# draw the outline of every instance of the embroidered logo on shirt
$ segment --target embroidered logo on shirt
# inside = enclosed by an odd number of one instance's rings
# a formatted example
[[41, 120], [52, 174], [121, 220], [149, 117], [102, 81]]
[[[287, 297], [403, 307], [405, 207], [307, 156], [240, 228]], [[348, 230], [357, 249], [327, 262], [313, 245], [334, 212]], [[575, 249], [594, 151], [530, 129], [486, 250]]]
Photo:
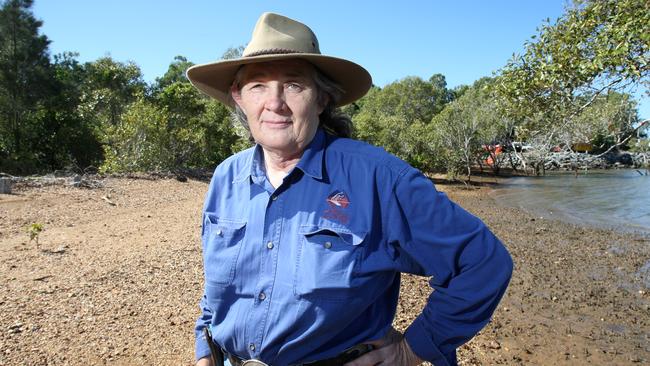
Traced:
[[350, 205], [350, 201], [348, 197], [345, 192], [338, 190], [332, 193], [327, 197], [326, 201], [330, 207], [324, 211], [323, 217], [332, 220], [338, 221], [344, 224], [347, 224], [349, 220], [349, 216], [344, 210]]
[[347, 208], [349, 206], [350, 202], [347, 196], [344, 192], [337, 190], [328, 196], [327, 201], [330, 206], [335, 207]]

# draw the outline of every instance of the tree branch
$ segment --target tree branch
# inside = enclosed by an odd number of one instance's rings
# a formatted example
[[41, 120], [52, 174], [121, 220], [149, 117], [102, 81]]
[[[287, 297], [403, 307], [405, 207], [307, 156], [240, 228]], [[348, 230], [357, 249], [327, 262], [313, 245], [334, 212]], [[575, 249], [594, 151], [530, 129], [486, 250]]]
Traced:
[[588, 101], [573, 112], [566, 119], [570, 119], [580, 113], [594, 102], [596, 98], [606, 90], [608, 90], [614, 85], [623, 81], [623, 77], [616, 79], [596, 91]]
[[613, 149], [618, 147], [624, 144], [641, 128], [646, 125], [650, 124], [650, 119], [647, 119], [640, 122], [642, 123], [630, 132], [626, 138], [617, 143], [613, 145], [604, 152], [593, 157], [592, 159], [596, 159], [601, 157], [612, 151]]

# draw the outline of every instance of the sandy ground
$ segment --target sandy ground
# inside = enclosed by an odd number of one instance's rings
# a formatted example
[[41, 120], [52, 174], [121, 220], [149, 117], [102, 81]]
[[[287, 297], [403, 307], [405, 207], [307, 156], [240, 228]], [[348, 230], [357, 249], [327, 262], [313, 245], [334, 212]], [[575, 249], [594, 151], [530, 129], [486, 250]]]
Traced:
[[[198, 312], [197, 304], [202, 286], [200, 247], [200, 210], [207, 183], [193, 180], [183, 183], [170, 179], [111, 179], [103, 180], [104, 188], [89, 189], [58, 186], [16, 189], [12, 195], [0, 195], [0, 365], [144, 365], [193, 365], [193, 324]], [[475, 338], [459, 350], [460, 365], [647, 364], [650, 360], [650, 240], [632, 235], [575, 226], [533, 216], [519, 210], [498, 206], [489, 194], [489, 188], [467, 189], [451, 186], [439, 186], [455, 200], [485, 221], [509, 248], [515, 261], [516, 269], [509, 289], [491, 323]], [[405, 276], [395, 327], [403, 330], [418, 313], [430, 291], [425, 279]], [[37, 241], [31, 241], [25, 227], [40, 222], [44, 228]]]

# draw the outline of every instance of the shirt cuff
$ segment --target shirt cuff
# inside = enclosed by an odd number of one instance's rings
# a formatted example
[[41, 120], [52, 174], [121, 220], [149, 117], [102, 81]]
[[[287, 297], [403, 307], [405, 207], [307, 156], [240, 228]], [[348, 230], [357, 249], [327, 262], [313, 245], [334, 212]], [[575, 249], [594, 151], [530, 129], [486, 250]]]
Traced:
[[206, 357], [211, 357], [211, 352], [208, 344], [204, 339], [202, 335], [196, 337], [195, 344], [195, 353], [196, 361]]
[[425, 329], [420, 320], [417, 317], [414, 322], [409, 326], [404, 335], [408, 344], [411, 349], [418, 357], [431, 363], [436, 366], [448, 366], [455, 365], [455, 349], [451, 357], [451, 362], [439, 349], [433, 341], [429, 332]]

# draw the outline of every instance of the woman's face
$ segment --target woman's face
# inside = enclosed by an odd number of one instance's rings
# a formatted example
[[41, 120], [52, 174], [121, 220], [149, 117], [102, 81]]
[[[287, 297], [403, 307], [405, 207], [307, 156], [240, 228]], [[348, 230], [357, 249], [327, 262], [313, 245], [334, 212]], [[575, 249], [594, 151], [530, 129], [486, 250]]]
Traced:
[[298, 157], [314, 137], [319, 123], [319, 115], [323, 111], [325, 103], [319, 101], [318, 92], [312, 76], [314, 72], [313, 66], [306, 61], [298, 60], [287, 60], [250, 64], [243, 67], [239, 85], [239, 89], [235, 86], [231, 89], [232, 97], [246, 115], [251, 133], [255, 141], [266, 150], [289, 157]]

